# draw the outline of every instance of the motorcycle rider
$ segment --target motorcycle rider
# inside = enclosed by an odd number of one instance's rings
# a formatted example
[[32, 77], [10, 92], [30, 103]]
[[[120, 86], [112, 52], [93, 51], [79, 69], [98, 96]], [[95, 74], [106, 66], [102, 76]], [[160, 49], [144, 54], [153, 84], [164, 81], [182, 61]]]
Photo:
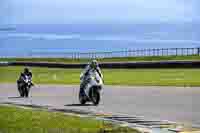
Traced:
[[28, 68], [24, 68], [24, 73], [23, 74], [28, 76], [32, 78], [32, 73]]
[[93, 60], [89, 63], [88, 64], [81, 74], [80, 77], [81, 82], [80, 87], [80, 91], [82, 95], [84, 92], [85, 85], [87, 85], [88, 81], [87, 79], [89, 72], [93, 70], [97, 71], [97, 72], [102, 79], [103, 81], [103, 75], [97, 61], [95, 60]]
[[[18, 90], [20, 86], [21, 87], [23, 84], [23, 80], [25, 77], [26, 76], [30, 77], [32, 80], [32, 73], [28, 68], [24, 68], [24, 72], [20, 74], [20, 76], [18, 80], [17, 79]], [[32, 84], [33, 86], [33, 83]]]

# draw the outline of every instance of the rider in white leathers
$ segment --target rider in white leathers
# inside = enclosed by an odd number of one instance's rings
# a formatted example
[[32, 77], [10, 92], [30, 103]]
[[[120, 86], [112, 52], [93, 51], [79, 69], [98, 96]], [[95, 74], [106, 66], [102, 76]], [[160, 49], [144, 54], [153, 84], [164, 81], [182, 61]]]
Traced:
[[92, 60], [86, 67], [82, 73], [81, 72], [80, 79], [81, 80], [80, 89], [80, 90], [83, 95], [83, 91], [85, 87], [86, 84], [87, 86], [88, 80], [87, 79], [88, 75], [91, 70], [96, 70], [99, 75], [102, 79], [103, 81], [103, 75], [100, 68], [99, 67], [98, 62], [96, 60]]

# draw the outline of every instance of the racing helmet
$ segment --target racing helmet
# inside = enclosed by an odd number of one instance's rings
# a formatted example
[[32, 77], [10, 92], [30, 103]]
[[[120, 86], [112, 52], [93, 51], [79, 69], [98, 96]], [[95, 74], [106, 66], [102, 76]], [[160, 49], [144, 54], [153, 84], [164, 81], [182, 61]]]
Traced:
[[25, 68], [24, 69], [24, 73], [29, 73], [29, 69], [27, 67]]
[[98, 67], [98, 63], [97, 60], [92, 60], [90, 64], [91, 67], [93, 68], [97, 68]]

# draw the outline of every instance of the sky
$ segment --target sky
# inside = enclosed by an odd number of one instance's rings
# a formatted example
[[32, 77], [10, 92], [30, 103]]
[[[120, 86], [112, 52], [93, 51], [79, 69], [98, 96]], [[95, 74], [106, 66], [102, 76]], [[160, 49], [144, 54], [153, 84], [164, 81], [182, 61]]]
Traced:
[[0, 0], [0, 24], [54, 24], [89, 23], [150, 23], [167, 22], [172, 23], [195, 22], [200, 22], [200, 0]]

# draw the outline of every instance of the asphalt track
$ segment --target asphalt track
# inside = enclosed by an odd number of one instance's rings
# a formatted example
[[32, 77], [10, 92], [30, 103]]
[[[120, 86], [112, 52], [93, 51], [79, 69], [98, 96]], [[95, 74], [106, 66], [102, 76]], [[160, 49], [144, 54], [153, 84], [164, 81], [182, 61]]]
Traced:
[[200, 125], [200, 87], [139, 87], [117, 86], [105, 86], [104, 89], [102, 99], [99, 106], [92, 106], [90, 103], [85, 106], [80, 106], [78, 99], [78, 86], [52, 85], [38, 85], [32, 88], [30, 98], [20, 98], [16, 88], [16, 84], [0, 84], [0, 103], [9, 102], [29, 104], [33, 104], [45, 106], [47, 105], [55, 107], [74, 108], [84, 110], [89, 110], [101, 112], [101, 111], [111, 113], [126, 114], [134, 116], [143, 116], [148, 119], [166, 120], [190, 124]]

